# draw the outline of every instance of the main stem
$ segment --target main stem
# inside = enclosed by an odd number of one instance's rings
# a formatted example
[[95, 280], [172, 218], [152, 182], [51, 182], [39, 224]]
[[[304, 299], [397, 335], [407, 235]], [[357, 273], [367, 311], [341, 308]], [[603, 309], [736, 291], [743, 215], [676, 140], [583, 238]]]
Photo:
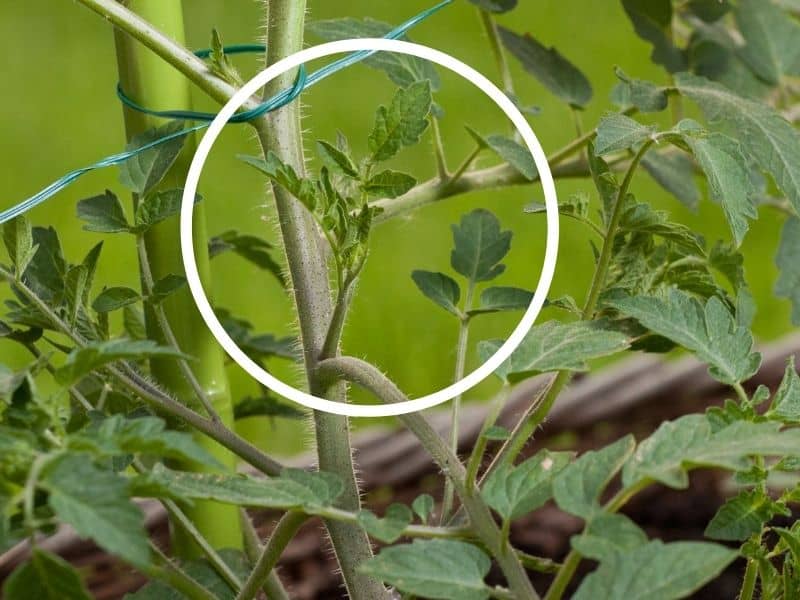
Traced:
[[[195, 378], [223, 423], [229, 427], [233, 426], [233, 411], [222, 352], [196, 310], [188, 290], [180, 290], [164, 301], [163, 308], [178, 344], [195, 358], [192, 367]], [[151, 106], [189, 108], [191, 103], [189, 81], [128, 35], [117, 29], [115, 37], [121, 83], [128, 94], [142, 104]], [[197, 502], [186, 508], [187, 515], [214, 548], [241, 547], [241, 534], [237, 512], [234, 507], [210, 502]], [[149, 268], [156, 281], [167, 275], [182, 273], [177, 219], [170, 219], [150, 229], [145, 236], [145, 244], [150, 261]], [[127, 7], [152, 23], [168, 36], [182, 42], [185, 35], [181, 1], [131, 0]], [[172, 361], [153, 359], [151, 363], [151, 371], [156, 380], [185, 404], [196, 403], [196, 395], [191, 383]], [[207, 284], [210, 278], [203, 207], [201, 203], [195, 209], [194, 229], [195, 251], [201, 279]], [[183, 187], [194, 147], [194, 138], [188, 138], [184, 152], [161, 185], [166, 189]], [[129, 139], [163, 122], [152, 117], [125, 109], [126, 132]], [[197, 441], [214, 455], [227, 470], [234, 471], [236, 463], [234, 455], [205, 436], [197, 434]], [[184, 557], [201, 556], [201, 550], [190, 537], [184, 535], [181, 528], [174, 528], [173, 539], [176, 553]], [[146, 316], [149, 337], [165, 341], [153, 310], [148, 310]], [[184, 465], [193, 470], [197, 465]]]
[[[273, 185], [273, 191], [298, 314], [308, 386], [311, 393], [319, 395], [326, 393], [316, 374], [316, 363], [322, 358], [327, 334], [333, 313], [328, 268], [314, 220], [305, 208], [281, 186]], [[338, 503], [341, 508], [353, 511], [360, 510], [360, 494], [353, 465], [348, 418], [317, 411], [314, 416], [319, 469], [339, 474], [345, 486]], [[358, 566], [373, 556], [368, 537], [356, 524], [326, 521], [327, 526], [349, 595], [356, 600], [377, 600], [390, 597], [380, 583], [359, 572]], [[255, 125], [264, 151], [273, 151], [300, 174], [304, 172], [299, 103], [295, 102], [268, 115]], [[268, 65], [302, 49], [305, 8], [305, 0], [271, 0], [267, 5]], [[288, 72], [269, 83], [263, 92], [268, 97], [293, 84], [295, 72]], [[346, 402], [346, 386], [339, 384], [326, 391], [330, 400]], [[333, 346], [338, 350], [338, 341]]]

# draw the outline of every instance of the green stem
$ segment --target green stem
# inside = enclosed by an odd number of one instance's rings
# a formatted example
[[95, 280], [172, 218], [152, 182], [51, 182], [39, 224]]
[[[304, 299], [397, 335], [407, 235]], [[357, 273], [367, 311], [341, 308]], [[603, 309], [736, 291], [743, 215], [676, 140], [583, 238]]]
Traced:
[[252, 600], [257, 594], [259, 590], [263, 587], [278, 561], [283, 551], [301, 526], [308, 518], [304, 513], [289, 511], [279, 521], [262, 552], [244, 586], [236, 597], [236, 600]]
[[503, 90], [506, 94], [514, 95], [514, 90], [513, 79], [506, 56], [501, 43], [496, 23], [493, 17], [488, 11], [478, 8], [479, 16], [502, 80]]
[[[463, 312], [464, 316], [460, 319], [459, 332], [456, 349], [456, 362], [454, 376], [454, 381], [460, 381], [464, 375], [468, 345], [470, 320], [468, 314], [472, 307], [475, 285], [474, 281], [470, 280], [466, 292]], [[451, 452], [458, 457], [459, 418], [462, 395], [459, 394], [452, 399], [451, 410], [451, 423], [449, 441]], [[452, 482], [448, 479], [445, 483], [440, 523], [445, 524], [448, 520], [453, 506], [454, 492]]]
[[484, 422], [481, 430], [476, 441], [467, 464], [466, 479], [469, 486], [477, 486], [478, 472], [482, 463], [488, 440], [485, 435], [486, 431], [494, 425], [507, 399], [509, 387], [508, 385], [504, 385], [501, 391], [492, 402], [492, 407]]
[[[544, 599], [545, 600], [560, 600], [573, 577], [582, 559], [582, 555], [575, 550], [571, 550], [568, 554], [552, 583]], [[616, 513], [635, 495], [652, 483], [649, 479], [644, 479], [635, 484], [618, 492], [604, 507], [604, 511], [610, 513]]]
[[[252, 522], [247, 513], [246, 509], [240, 508], [240, 521], [243, 532], [244, 550], [249, 562], [253, 565], [257, 563], [263, 551], [258, 534]], [[290, 600], [289, 596], [284, 587], [275, 569], [272, 569], [262, 587], [263, 590], [269, 600]]]
[[748, 559], [741, 589], [739, 596], [739, 600], [752, 600], [756, 585], [758, 573], [758, 562], [752, 559]]
[[[222, 350], [204, 323], [187, 289], [181, 290], [168, 297], [157, 310], [164, 310], [162, 324], [170, 323], [166, 328], [159, 327], [159, 319], [152, 309], [146, 310], [147, 330], [151, 338], [166, 342], [167, 331], [171, 333], [176, 346], [189, 350], [193, 356], [193, 377], [189, 377], [171, 360], [151, 359], [151, 372], [157, 381], [183, 402], [189, 402], [201, 390], [200, 398], [208, 407], [213, 421], [218, 420], [229, 427], [233, 427], [233, 409]], [[142, 104], [159, 107], [176, 106], [189, 109], [191, 104], [190, 83], [155, 54], [145, 49], [127, 34], [118, 30], [115, 37], [121, 84], [130, 95]], [[183, 273], [177, 219], [170, 219], [153, 227], [144, 234], [144, 245], [149, 262], [140, 268], [147, 270], [151, 283], [168, 275]], [[214, 547], [241, 547], [238, 515], [235, 508], [212, 502], [203, 501], [186, 508], [187, 515]], [[131, 0], [126, 7], [146, 21], [155, 23], [163, 34], [183, 43], [184, 33], [182, 2], [158, 0]], [[204, 207], [200, 204], [195, 209], [194, 229], [195, 253], [201, 278], [207, 289], [210, 275]], [[186, 139], [186, 148], [161, 185], [161, 189], [183, 188], [194, 148], [194, 137]], [[130, 139], [164, 121], [125, 108], [126, 133]], [[234, 455], [207, 437], [198, 435], [196, 440], [216, 457], [226, 472], [235, 470], [236, 460]], [[195, 557], [203, 554], [192, 539], [177, 529], [173, 545], [179, 557]], [[201, 469], [197, 464], [186, 464], [184, 468]]]
[[151, 565], [142, 571], [151, 579], [161, 580], [191, 600], [218, 600], [217, 596], [207, 590], [200, 584], [175, 565], [158, 547], [151, 543], [151, 549], [160, 564], [156, 565]]
[[[104, 368], [117, 382], [143, 400], [156, 410], [181, 420], [200, 431], [267, 475], [276, 476], [284, 469], [283, 465], [265, 454], [222, 424], [205, 418], [176, 400], [122, 361]], [[56, 314], [45, 301], [40, 298], [24, 283], [16, 282], [12, 273], [0, 267], [0, 276], [12, 284], [51, 323], [53, 328], [66, 336], [79, 348], [87, 348], [87, 341]]]
[[[539, 598], [518, 558], [496, 524], [490, 510], [475, 487], [467, 487], [465, 467], [447, 444], [420, 413], [411, 413], [398, 416], [401, 421], [417, 438], [452, 484], [470, 521], [470, 525], [476, 536], [494, 557], [504, 574], [512, 591], [519, 600]], [[317, 367], [319, 376], [329, 382], [342, 379], [363, 387], [385, 403], [407, 402], [407, 396], [376, 367], [362, 360], [351, 357], [334, 357], [320, 362]]]
[[439, 122], [435, 116], [431, 116], [432, 136], [432, 140], [437, 167], [437, 173], [440, 180], [445, 181], [449, 180], [450, 176], [447, 164], [446, 155], [444, 149]]
[[[307, 210], [281, 186], [272, 185], [297, 311], [309, 392], [318, 395], [326, 393], [329, 400], [346, 402], [346, 386], [340, 384], [325, 390], [316, 376], [316, 366], [323, 354], [333, 314], [327, 267], [314, 220]], [[314, 417], [319, 469], [338, 474], [344, 484], [344, 490], [337, 503], [341, 508], [353, 511], [360, 510], [360, 493], [355, 474], [350, 443], [349, 420], [342, 416], [316, 411]], [[359, 565], [372, 557], [372, 550], [367, 536], [361, 528], [349, 523], [325, 521], [349, 595], [356, 600], [376, 600], [390, 597], [381, 583], [360, 572]], [[264, 152], [271, 150], [302, 176], [304, 169], [299, 103], [295, 102], [267, 115], [255, 124]], [[268, 45], [267, 63], [272, 64], [302, 48], [305, 11], [305, 0], [272, 0], [268, 3], [267, 28]], [[264, 90], [265, 97], [293, 84], [295, 73], [289, 72], [269, 83]], [[338, 340], [328, 340], [329, 345], [338, 348]]]

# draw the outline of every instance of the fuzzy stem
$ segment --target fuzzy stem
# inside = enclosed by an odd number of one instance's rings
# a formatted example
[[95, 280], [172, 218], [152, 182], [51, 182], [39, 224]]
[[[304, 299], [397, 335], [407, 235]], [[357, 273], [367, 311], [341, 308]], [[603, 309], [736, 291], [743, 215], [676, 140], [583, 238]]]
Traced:
[[[240, 509], [240, 521], [243, 532], [244, 550], [249, 562], [253, 565], [257, 563], [263, 551], [257, 532], [246, 510], [243, 508]], [[290, 600], [289, 596], [278, 576], [274, 568], [269, 574], [262, 587], [263, 590], [269, 600]]]
[[283, 551], [301, 526], [309, 518], [301, 512], [289, 511], [280, 519], [263, 551], [244, 586], [236, 597], [236, 600], [252, 600], [263, 586], [272, 572]]
[[[327, 266], [314, 220], [305, 208], [281, 186], [272, 185], [298, 315], [309, 391], [318, 395], [325, 392], [316, 377], [316, 365], [322, 354], [333, 314]], [[316, 410], [314, 417], [319, 469], [338, 474], [344, 483], [344, 490], [339, 499], [339, 507], [354, 511], [360, 510], [360, 494], [353, 465], [348, 418]], [[361, 528], [349, 523], [326, 521], [327, 526], [349, 595], [356, 600], [376, 600], [390, 597], [382, 585], [359, 571], [358, 566], [373, 556], [369, 540]], [[267, 115], [255, 124], [264, 153], [271, 150], [300, 174], [304, 172], [299, 103], [295, 102]], [[272, 64], [302, 48], [305, 11], [305, 0], [273, 0], [268, 4], [267, 25], [268, 44], [267, 63]], [[265, 97], [292, 85], [295, 74], [288, 72], [269, 83], [264, 90]], [[346, 387], [341, 383], [328, 390], [328, 399], [346, 402]], [[328, 340], [338, 350], [338, 340]]]
[[431, 116], [432, 140], [437, 167], [437, 175], [441, 181], [445, 181], [449, 180], [450, 176], [443, 144], [439, 122], [435, 116]]
[[[456, 362], [454, 376], [454, 381], [460, 381], [464, 376], [469, 336], [469, 328], [470, 320], [468, 314], [472, 307], [475, 285], [475, 281], [469, 280], [464, 304], [463, 315], [460, 321], [459, 332], [456, 349]], [[459, 417], [462, 395], [459, 394], [452, 399], [451, 410], [451, 422], [449, 442], [450, 448], [454, 455], [458, 456]], [[446, 524], [453, 506], [454, 494], [452, 482], [448, 478], [445, 482], [444, 494], [440, 519], [441, 524]]]
[[755, 590], [758, 573], [758, 561], [751, 559], [748, 560], [739, 597], [739, 600], [752, 600]]
[[513, 79], [506, 56], [501, 43], [497, 26], [492, 15], [488, 11], [478, 8], [478, 12], [492, 52], [502, 80], [503, 90], [506, 94], [513, 95], [514, 91]]
[[[470, 525], [477, 537], [495, 558], [505, 576], [512, 591], [519, 600], [539, 598], [530, 581], [521, 563], [508, 542], [501, 534], [488, 507], [484, 502], [477, 488], [467, 486], [465, 468], [443, 439], [419, 413], [409, 413], [398, 417], [407, 428], [412, 431], [439, 467], [452, 483], [470, 520]], [[385, 403], [407, 402], [407, 396], [390, 380], [373, 365], [354, 357], [337, 357], [324, 360], [318, 364], [319, 375], [329, 382], [339, 379], [344, 379], [365, 388]]]
[[[233, 410], [222, 351], [196, 309], [188, 290], [179, 290], [164, 301], [161, 307], [178, 346], [187, 349], [196, 359], [193, 363], [194, 379], [185, 376], [172, 360], [151, 359], [151, 372], [157, 381], [186, 403], [195, 397], [194, 382], [202, 392], [202, 397], [209, 406], [213, 420], [218, 419], [229, 427], [233, 426]], [[121, 84], [128, 93], [144, 105], [190, 107], [191, 98], [189, 82], [156, 55], [145, 49], [125, 33], [117, 30], [115, 37]], [[203, 501], [186, 508], [188, 517], [215, 548], [241, 547], [241, 534], [237, 511], [229, 506]], [[177, 219], [172, 218], [155, 226], [144, 235], [144, 244], [150, 263], [142, 268], [148, 270], [151, 281], [183, 272]], [[158, 0], [131, 0], [127, 7], [144, 19], [155, 24], [164, 34], [182, 42], [184, 35], [182, 2]], [[206, 246], [207, 238], [203, 205], [195, 207], [194, 229], [195, 251], [201, 278], [207, 285], [210, 278], [210, 265]], [[183, 187], [194, 147], [194, 138], [186, 139], [186, 148], [160, 186], [163, 190]], [[125, 108], [126, 133], [129, 139], [159, 124], [163, 121]], [[197, 441], [213, 454], [227, 471], [234, 471], [236, 463], [235, 456], [204, 436], [197, 436]], [[202, 555], [201, 549], [178, 527], [172, 543], [178, 555], [187, 558]], [[146, 310], [147, 327], [150, 338], [166, 341], [154, 311]], [[198, 469], [197, 465], [186, 464], [185, 468]]]

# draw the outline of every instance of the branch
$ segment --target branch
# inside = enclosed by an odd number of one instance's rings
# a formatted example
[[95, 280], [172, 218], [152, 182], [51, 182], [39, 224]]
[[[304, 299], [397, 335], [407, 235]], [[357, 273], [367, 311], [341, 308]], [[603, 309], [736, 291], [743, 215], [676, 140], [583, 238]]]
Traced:
[[[187, 49], [143, 19], [116, 0], [77, 0], [82, 4], [110, 22], [116, 27], [141, 43], [175, 68], [216, 101], [224, 104], [236, 93], [237, 89], [212, 73], [204, 62]], [[258, 107], [258, 99], [252, 99], [243, 106], [247, 109]]]
[[[419, 413], [409, 413], [398, 417], [408, 429], [412, 431], [453, 485], [470, 519], [470, 524], [476, 535], [496, 559], [507, 579], [510, 587], [518, 599], [539, 599], [524, 569], [507, 540], [502, 535], [489, 509], [476, 488], [467, 486], [465, 468], [443, 439]], [[368, 390], [385, 403], [407, 402], [407, 396], [389, 379], [374, 366], [362, 360], [351, 357], [336, 357], [321, 361], [317, 367], [318, 375], [329, 383], [341, 379], [354, 383]]]

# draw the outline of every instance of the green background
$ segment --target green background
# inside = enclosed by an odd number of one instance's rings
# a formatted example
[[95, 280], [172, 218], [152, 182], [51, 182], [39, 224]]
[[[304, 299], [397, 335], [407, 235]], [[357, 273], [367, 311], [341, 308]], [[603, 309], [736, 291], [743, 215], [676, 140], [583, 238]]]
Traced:
[[[0, 98], [0, 163], [2, 167], [2, 209], [28, 197], [70, 169], [91, 163], [124, 147], [121, 109], [114, 93], [116, 67], [110, 25], [77, 3], [55, 0], [0, 3], [0, 22], [4, 91]], [[366, 358], [391, 375], [412, 397], [425, 394], [451, 383], [457, 322], [421, 296], [409, 276], [414, 268], [449, 272], [450, 225], [476, 206], [491, 209], [514, 235], [507, 271], [496, 283], [533, 288], [539, 275], [546, 232], [542, 215], [524, 215], [522, 206], [542, 199], [538, 185], [464, 195], [430, 207], [375, 229], [370, 259], [358, 289], [344, 341], [346, 352]], [[608, 94], [615, 81], [614, 64], [636, 77], [665, 82], [665, 74], [648, 60], [649, 48], [635, 36], [619, 4], [611, 0], [521, 0], [519, 8], [497, 20], [517, 32], [530, 32], [548, 46], [552, 44], [588, 74], [596, 95], [581, 119], [589, 127], [609, 108]], [[212, 235], [233, 227], [277, 242], [277, 230], [263, 179], [233, 158], [236, 153], [258, 153], [251, 131], [241, 126], [226, 129], [215, 148], [201, 181]], [[333, 139], [338, 128], [348, 134], [356, 151], [363, 150], [376, 107], [389, 101], [394, 90], [382, 73], [357, 65], [302, 95], [309, 151], [317, 138]], [[231, 255], [215, 259], [212, 295], [217, 304], [254, 323], [257, 331], [286, 335], [294, 331], [294, 318], [288, 296], [272, 279]], [[789, 329], [789, 304], [771, 293], [777, 273], [773, 263], [781, 218], [765, 209], [744, 242], [747, 277], [759, 305], [754, 331], [761, 340], [776, 337]], [[435, 99], [447, 111], [441, 125], [449, 162], [454, 168], [473, 147], [463, 125], [468, 123], [483, 133], [507, 132], [509, 126], [499, 110], [475, 88], [451, 74], [443, 74], [443, 87]], [[411, 32], [412, 39], [452, 54], [497, 81], [497, 72], [473, 4], [459, 0]], [[205, 47], [215, 26], [228, 44], [256, 40], [263, 34], [262, 4], [248, 0], [185, 0], [189, 44]], [[99, 238], [84, 231], [75, 216], [75, 202], [109, 187], [124, 196], [115, 168], [89, 175], [29, 215], [35, 224], [57, 227], [69, 259], [76, 263]], [[548, 154], [573, 139], [576, 128], [569, 110], [512, 62], [517, 94], [524, 103], [542, 107], [541, 115], [530, 118], [533, 128]], [[591, 274], [592, 258], [587, 230], [562, 219], [560, 255], [551, 297], [569, 293], [581, 303]], [[688, 211], [641, 173], [634, 183], [635, 194], [703, 233], [710, 242], [730, 237], [719, 206], [704, 198], [697, 214]], [[309, 19], [367, 16], [397, 24], [432, 4], [429, 0], [309, 1]], [[107, 285], [136, 285], [137, 271], [132, 240], [124, 236], [107, 237], [97, 281]], [[243, 423], [244, 432], [272, 450], [285, 454], [301, 448], [303, 438], [296, 423], [253, 419]], [[435, 172], [428, 136], [421, 145], [399, 157], [396, 165], [425, 180]], [[507, 335], [520, 315], [484, 317], [473, 328], [472, 341]], [[230, 368], [235, 398], [256, 393], [255, 383], [234, 367]], [[0, 362], [16, 367], [30, 360], [14, 346], [0, 340]], [[558, 182], [560, 196], [592, 188], [589, 181]], [[298, 383], [299, 369], [278, 362], [272, 367], [285, 380]], [[468, 395], [469, 399], [489, 396], [495, 384], [487, 382]], [[236, 59], [247, 76], [256, 71], [257, 59]], [[196, 107], [215, 108], [197, 91]], [[478, 366], [473, 345], [467, 366]], [[540, 322], [554, 316], [544, 310]], [[488, 155], [479, 164], [494, 164]]]

